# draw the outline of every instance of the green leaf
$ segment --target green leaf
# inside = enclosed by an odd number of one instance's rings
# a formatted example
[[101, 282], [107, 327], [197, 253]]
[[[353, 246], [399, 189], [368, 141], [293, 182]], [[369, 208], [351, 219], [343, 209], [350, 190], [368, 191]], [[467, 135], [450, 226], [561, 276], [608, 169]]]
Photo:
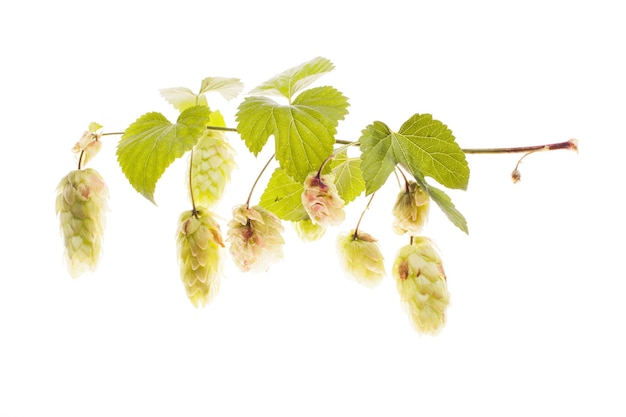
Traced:
[[205, 94], [209, 92], [216, 92], [221, 94], [225, 99], [229, 100], [236, 97], [243, 89], [243, 85], [240, 80], [235, 78], [213, 77], [208, 77], [201, 81], [200, 91], [197, 94], [188, 88], [180, 87], [161, 89], [160, 94], [179, 111], [183, 111], [191, 107], [198, 106], [208, 106], [208, 102]]
[[369, 125], [362, 131], [362, 135], [359, 140], [361, 152], [361, 165], [362, 175], [365, 182], [366, 194], [370, 194], [378, 190], [386, 181], [388, 177], [394, 170], [398, 162], [388, 139], [391, 134], [390, 129], [383, 122], [375, 121], [373, 124]]
[[250, 94], [278, 95], [286, 97], [289, 101], [299, 91], [305, 88], [326, 73], [334, 69], [333, 64], [328, 59], [321, 57], [317, 57], [300, 65], [287, 70], [265, 82], [253, 89]]
[[466, 190], [469, 179], [469, 168], [464, 153], [455, 140], [450, 129], [443, 123], [434, 119], [428, 114], [415, 114], [401, 126], [396, 144], [402, 151], [404, 162], [411, 171], [419, 171], [426, 176], [430, 176], [445, 187]]
[[220, 93], [226, 100], [230, 100], [238, 96], [243, 89], [243, 84], [239, 79], [235, 78], [213, 77], [207, 77], [202, 81], [199, 95], [201, 95], [211, 91]]
[[450, 221], [467, 235], [469, 232], [467, 222], [463, 215], [458, 211], [449, 196], [443, 191], [434, 187], [421, 182], [422, 188], [427, 192], [430, 197], [441, 209]]
[[158, 112], [147, 113], [140, 117], [126, 129], [118, 145], [117, 152], [118, 163], [132, 186], [147, 199], [154, 203], [154, 193], [157, 181], [166, 169], [174, 160], [193, 148], [205, 131], [210, 119], [210, 110], [204, 106], [196, 106], [184, 110], [174, 125]]
[[336, 155], [331, 162], [331, 172], [335, 177], [335, 184], [340, 197], [347, 204], [357, 198], [365, 189], [365, 184], [361, 172], [360, 166], [361, 162], [359, 158], [348, 158], [346, 149]]
[[212, 111], [210, 114], [210, 119], [208, 125], [208, 126], [225, 127], [226, 127], [226, 124], [223, 116], [219, 110], [215, 110], [217, 111]]
[[236, 117], [238, 124], [237, 129], [249, 150], [256, 156], [264, 147], [269, 137], [277, 130], [273, 113], [273, 109], [279, 105], [276, 102], [268, 98], [258, 96], [246, 98], [240, 105]]
[[174, 88], [160, 89], [160, 94], [179, 111], [183, 111], [194, 106], [209, 106], [205, 96], [193, 93], [190, 89], [183, 87], [176, 87]]
[[362, 169], [368, 195], [382, 186], [397, 164], [401, 164], [416, 177], [423, 176], [429, 176], [448, 188], [466, 189], [469, 179], [469, 168], [463, 152], [455, 141], [451, 131], [445, 125], [428, 114], [422, 115], [416, 114], [403, 124], [399, 132], [392, 132], [383, 122], [375, 122], [364, 129], [360, 139], [362, 154]]
[[282, 168], [297, 181], [303, 181], [307, 174], [318, 169], [321, 164], [332, 151], [335, 141], [334, 137], [338, 123], [347, 113], [348, 101], [340, 92], [332, 87], [321, 87], [305, 91], [297, 97], [291, 105], [281, 105], [269, 98], [256, 96], [246, 98], [241, 104], [237, 113], [238, 130], [250, 151], [257, 155], [265, 145], [270, 135], [274, 135], [276, 158]]
[[432, 116], [415, 114], [403, 124], [399, 132], [392, 132], [384, 123], [376, 121], [364, 129], [359, 140], [361, 145], [361, 168], [367, 194], [371, 194], [380, 188], [398, 164], [410, 171], [434, 202], [438, 204], [449, 220], [463, 231], [468, 234], [467, 222], [461, 213], [457, 210], [449, 197], [443, 191], [429, 185], [425, 182], [425, 176], [429, 176], [448, 188], [466, 189], [469, 179], [469, 169], [463, 152], [454, 140], [452, 133], [443, 123], [432, 119]]
[[300, 221], [309, 218], [302, 204], [302, 194], [304, 190], [303, 184], [295, 180], [291, 177], [281, 168], [277, 168], [273, 173], [263, 194], [260, 199], [260, 205], [275, 214], [281, 219], [289, 221]]
[[103, 126], [96, 122], [91, 122], [89, 125], [88, 130], [93, 133], [95, 133], [103, 127]]
[[322, 114], [328, 121], [330, 127], [331, 124], [334, 133], [339, 121], [344, 119], [348, 112], [347, 108], [349, 107], [348, 99], [341, 92], [334, 88], [329, 86], [318, 87], [307, 90], [298, 95], [293, 102], [294, 106], [308, 107], [314, 109]]

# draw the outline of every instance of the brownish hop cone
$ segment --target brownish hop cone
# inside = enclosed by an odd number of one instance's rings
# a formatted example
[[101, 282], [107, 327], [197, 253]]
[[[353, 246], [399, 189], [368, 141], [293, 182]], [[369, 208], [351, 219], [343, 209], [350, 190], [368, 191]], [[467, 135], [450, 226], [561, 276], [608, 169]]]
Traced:
[[353, 230], [349, 232], [340, 234], [337, 239], [337, 245], [340, 263], [347, 275], [361, 284], [372, 287], [380, 283], [385, 273], [384, 260], [376, 239], [367, 233], [359, 232], [357, 233]]
[[420, 233], [427, 222], [429, 213], [430, 199], [428, 195], [415, 181], [407, 183], [406, 187], [399, 193], [392, 212], [394, 217], [393, 230], [398, 234], [408, 233], [414, 236]]
[[433, 247], [430, 239], [423, 237], [413, 237], [412, 244], [402, 247], [398, 254], [392, 270], [402, 302], [413, 324], [420, 333], [435, 334], [443, 327], [450, 295], [447, 288], [446, 278], [441, 259]]
[[72, 171], [60, 181], [57, 187], [56, 200], [56, 212], [60, 220], [60, 229], [63, 235], [68, 272], [75, 278], [88, 270], [94, 271], [100, 258], [102, 246], [103, 232], [105, 225], [105, 211], [107, 210], [108, 188], [99, 173], [92, 168]]
[[228, 235], [227, 240], [230, 244], [229, 250], [233, 260], [240, 270], [244, 272], [251, 271], [268, 271], [270, 263], [282, 259], [284, 240], [282, 236], [283, 227], [278, 217], [273, 213], [260, 206], [248, 207], [246, 203], [233, 208], [233, 218], [228, 224]]
[[316, 172], [312, 172], [306, 178], [304, 184], [304, 190], [302, 196], [302, 203], [312, 222], [324, 226], [333, 226], [338, 225], [345, 219], [344, 206], [344, 201], [339, 197], [336, 185], [334, 183], [334, 175], [329, 174], [318, 176]]
[[194, 214], [193, 210], [183, 212], [179, 219], [179, 225], [177, 233], [177, 246], [181, 278], [185, 286], [187, 296], [196, 307], [205, 306], [217, 293], [219, 289], [220, 279], [221, 253], [224, 246], [218, 223], [213, 218], [210, 212], [203, 208], [198, 208]]

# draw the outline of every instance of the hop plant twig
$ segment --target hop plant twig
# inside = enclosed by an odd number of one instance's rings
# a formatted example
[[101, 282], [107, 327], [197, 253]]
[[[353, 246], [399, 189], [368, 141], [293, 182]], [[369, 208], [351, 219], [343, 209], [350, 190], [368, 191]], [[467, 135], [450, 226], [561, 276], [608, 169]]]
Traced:
[[[343, 141], [335, 138], [338, 123], [347, 115], [348, 101], [339, 90], [329, 86], [306, 89], [310, 83], [333, 68], [333, 64], [321, 56], [282, 73], [253, 89], [238, 107], [236, 127], [227, 127], [220, 111], [212, 111], [205, 95], [216, 91], [229, 100], [241, 92], [242, 84], [237, 78], [205, 77], [198, 93], [182, 87], [161, 90], [162, 94], [180, 113], [174, 123], [158, 112], [145, 113], [122, 132], [101, 133], [99, 124], [92, 122], [73, 148], [78, 157], [78, 170], [70, 172], [58, 185], [56, 195], [56, 212], [59, 217], [69, 272], [74, 277], [96, 268], [101, 252], [108, 189], [98, 172], [83, 167], [101, 150], [104, 135], [121, 135], [116, 154], [123, 173], [135, 189], [153, 203], [156, 184], [168, 166], [189, 151], [190, 159], [187, 181], [192, 210], [180, 214], [176, 238], [181, 277], [188, 297], [195, 306], [204, 306], [218, 293], [224, 244], [219, 226], [209, 211], [222, 196], [235, 166], [234, 151], [223, 132], [237, 132], [254, 157], [266, 146], [269, 136], [274, 136], [275, 151], [253, 183], [246, 203], [234, 208], [227, 235], [233, 260], [242, 271], [268, 270], [270, 263], [283, 257], [283, 228], [278, 217], [293, 222], [299, 236], [306, 241], [319, 240], [327, 227], [339, 225], [345, 218], [344, 207], [364, 192], [373, 196], [393, 172], [404, 176], [405, 188], [397, 196], [393, 210], [393, 229], [397, 234], [410, 234], [412, 243], [401, 248], [393, 265], [392, 273], [403, 304], [417, 330], [422, 333], [436, 333], [444, 326], [450, 296], [441, 259], [428, 238], [419, 237], [428, 219], [431, 198], [455, 226], [467, 234], [467, 222], [444, 191], [430, 186], [425, 179], [429, 178], [450, 189], [464, 190], [468, 187], [470, 170], [465, 155], [523, 153], [512, 174], [513, 182], [521, 179], [519, 164], [526, 156], [536, 152], [563, 149], [578, 150], [577, 140], [534, 146], [470, 149], [460, 147], [448, 126], [428, 114], [413, 114], [396, 133], [380, 120], [368, 125], [356, 141]], [[355, 228], [336, 238], [340, 264], [349, 276], [366, 285], [377, 285], [384, 276], [384, 262], [377, 240], [358, 228], [371, 202], [371, 197]], [[260, 178], [274, 159], [279, 165], [269, 182], [261, 200], [264, 207], [250, 206], [251, 197]], [[278, 106], [267, 96], [277, 94], [288, 100], [289, 106]], [[359, 157], [348, 157], [348, 149], [359, 149]], [[413, 174], [408, 181], [405, 172]]]
[[104, 214], [107, 209], [108, 189], [104, 181], [98, 172], [93, 169], [73, 170], [61, 180], [57, 188], [56, 205], [56, 212], [60, 220], [60, 228], [63, 235], [68, 272], [75, 278], [88, 270], [94, 271], [101, 256], [103, 233], [105, 225], [105, 218]]

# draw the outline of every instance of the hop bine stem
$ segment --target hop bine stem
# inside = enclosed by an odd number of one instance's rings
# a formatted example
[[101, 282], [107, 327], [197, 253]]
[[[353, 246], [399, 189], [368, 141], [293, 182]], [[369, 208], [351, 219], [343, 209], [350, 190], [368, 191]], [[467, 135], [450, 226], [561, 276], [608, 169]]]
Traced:
[[358, 236], [358, 230], [360, 226], [360, 224], [363, 218], [365, 213], [369, 208], [373, 199], [375, 192], [373, 192], [366, 206], [360, 216], [356, 226], [354, 230], [353, 237], [355, 240]]
[[271, 162], [274, 158], [276, 154], [273, 154], [264, 166], [254, 182], [251, 189], [247, 199], [246, 202], [246, 208], [249, 208], [250, 203], [253, 192], [258, 182], [265, 171], [268, 167]]
[[[575, 138], [568, 141], [550, 144], [520, 147], [494, 148], [463, 148], [462, 151], [467, 154], [489, 154], [512, 153], [523, 153], [539, 151], [546, 151], [563, 149], [568, 150], [578, 151], [578, 142]], [[342, 140], [336, 140], [336, 143], [351, 146], [360, 146], [359, 142], [353, 142]]]
[[[578, 151], [578, 141], [575, 139], [571, 139], [567, 141], [550, 144], [519, 147], [491, 148], [463, 148], [462, 151], [467, 154], [489, 154], [512, 153], [525, 153], [539, 151], [546, 151], [563, 149], [568, 150]], [[349, 141], [337, 139], [335, 143], [346, 146], [338, 149], [338, 151], [351, 146], [358, 146], [361, 144], [357, 141]], [[207, 126], [207, 129], [231, 132], [237, 132], [237, 128], [214, 126]], [[117, 135], [123, 135], [125, 132], [111, 132], [107, 133], [103, 133], [102, 136]], [[334, 152], [328, 159], [332, 159], [337, 152]], [[327, 161], [323, 162], [322, 167], [324, 166]]]
[[235, 128], [226, 127], [218, 126], [207, 126], [205, 127], [209, 130], [213, 130], [231, 132], [237, 132], [237, 129]]
[[578, 151], [578, 144], [576, 139], [570, 139], [569, 141], [550, 144], [524, 147], [500, 148], [470, 149], [464, 149], [463, 151], [467, 154], [484, 154], [507, 153], [524, 153], [524, 155], [520, 158], [511, 174], [511, 178], [514, 183], [521, 181], [521, 174], [518, 168], [523, 159], [529, 155], [538, 152], [563, 149], [568, 150]]
[[404, 181], [404, 185], [405, 191], [408, 193], [410, 191], [409, 182], [405, 174], [402, 170], [397, 167], [396, 168], [396, 176], [398, 180], [399, 186], [401, 186], [400, 180], [398, 176], [397, 177], [397, 172], [399, 172], [402, 177]]
[[192, 213], [195, 218], [198, 219], [198, 212], [195, 203], [195, 201], [193, 189], [193, 181], [192, 183], [193, 174], [192, 176], [193, 170], [193, 163], [194, 151], [192, 148], [190, 152], [189, 171], [189, 185], [190, 197], [192, 205]]
[[560, 150], [561, 149], [578, 151], [577, 139], [571, 139], [568, 141], [543, 145], [520, 147], [498, 148], [488, 148], [466, 149], [462, 149], [465, 154], [487, 154], [510, 153], [530, 153], [540, 151]]
[[81, 150], [81, 152], [78, 159], [78, 165], [77, 169], [80, 170], [82, 169], [82, 163], [85, 152], [84, 150]]
[[320, 178], [322, 172], [326, 164], [331, 160], [338, 154], [351, 146], [355, 146], [358, 145], [358, 142], [349, 142], [341, 141], [337, 140], [336, 143], [340, 143], [345, 145], [341, 147], [334, 150], [322, 163], [317, 173], [316, 178]]

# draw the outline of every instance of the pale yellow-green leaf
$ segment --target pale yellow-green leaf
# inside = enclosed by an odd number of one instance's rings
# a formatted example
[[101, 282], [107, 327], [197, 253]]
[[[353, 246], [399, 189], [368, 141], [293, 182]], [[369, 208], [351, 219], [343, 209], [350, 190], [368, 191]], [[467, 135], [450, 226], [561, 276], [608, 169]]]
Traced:
[[252, 94], [277, 95], [285, 97], [290, 100], [299, 91], [305, 88], [327, 72], [331, 71], [334, 67], [331, 61], [322, 57], [317, 57], [313, 59], [295, 67], [289, 69], [279, 74], [258, 86], [249, 93]]
[[192, 107], [200, 105], [203, 106], [208, 106], [207, 98], [203, 95], [198, 95], [194, 93], [189, 89], [184, 87], [176, 87], [172, 88], [161, 89], [160, 94], [171, 104], [178, 110], [182, 111]]
[[238, 96], [243, 91], [243, 84], [240, 80], [236, 78], [214, 77], [207, 77], [202, 81], [199, 96], [208, 92], [216, 92], [222, 95], [226, 100], [230, 100]]

